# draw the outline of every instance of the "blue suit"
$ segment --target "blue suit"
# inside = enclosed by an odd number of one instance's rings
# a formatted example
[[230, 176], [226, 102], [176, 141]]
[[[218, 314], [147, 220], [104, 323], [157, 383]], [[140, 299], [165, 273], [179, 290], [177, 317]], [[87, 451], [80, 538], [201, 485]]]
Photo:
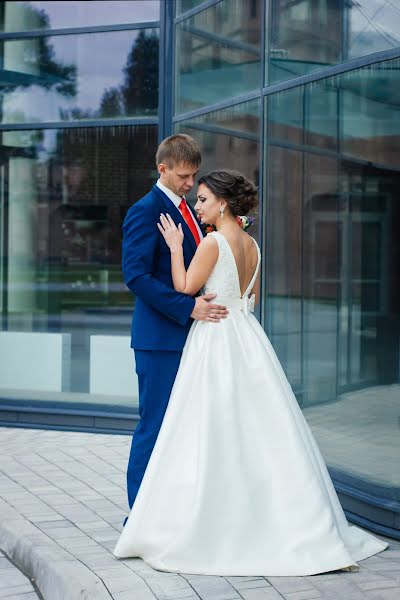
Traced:
[[185, 266], [188, 267], [196, 251], [196, 243], [190, 230], [180, 212], [159, 187], [154, 185], [151, 191], [129, 209], [123, 224], [122, 265], [125, 284], [137, 297], [132, 321], [131, 346], [134, 350], [139, 386], [139, 408], [140, 420], [133, 436], [127, 474], [128, 503], [132, 507], [160, 428], [179, 365], [183, 348], [192, 322], [190, 316], [196, 303], [193, 297], [174, 291], [172, 279], [170, 251], [157, 227], [161, 213], [169, 213], [176, 223], [181, 223], [184, 233], [183, 249]]

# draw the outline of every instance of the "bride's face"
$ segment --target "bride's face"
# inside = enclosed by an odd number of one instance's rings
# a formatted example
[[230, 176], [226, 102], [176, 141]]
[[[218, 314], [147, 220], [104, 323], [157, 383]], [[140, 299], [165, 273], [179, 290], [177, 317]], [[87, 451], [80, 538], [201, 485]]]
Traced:
[[197, 201], [194, 208], [198, 215], [202, 223], [211, 225], [216, 223], [218, 218], [220, 217], [220, 208], [226, 204], [223, 200], [217, 198], [204, 184], [200, 184], [197, 191]]

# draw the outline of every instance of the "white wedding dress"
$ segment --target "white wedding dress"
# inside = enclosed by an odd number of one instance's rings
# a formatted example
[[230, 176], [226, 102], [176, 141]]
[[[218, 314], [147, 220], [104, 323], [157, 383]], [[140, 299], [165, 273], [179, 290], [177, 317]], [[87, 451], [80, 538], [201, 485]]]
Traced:
[[229, 316], [218, 324], [194, 321], [188, 337], [163, 423], [134, 505], [114, 551], [116, 557], [140, 557], [155, 569], [182, 573], [234, 576], [303, 576], [341, 569], [384, 550], [389, 544], [347, 522], [321, 454], [268, 338], [252, 312], [253, 300], [248, 298], [260, 266], [260, 250], [256, 273], [242, 298], [235, 259], [227, 240], [221, 233], [213, 232], [219, 247], [219, 257], [204, 291], [217, 293], [217, 301], [229, 307]]

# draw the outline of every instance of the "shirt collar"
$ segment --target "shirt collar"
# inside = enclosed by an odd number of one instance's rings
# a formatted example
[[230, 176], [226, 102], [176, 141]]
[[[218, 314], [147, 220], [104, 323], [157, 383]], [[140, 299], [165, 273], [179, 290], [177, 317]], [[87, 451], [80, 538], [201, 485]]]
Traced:
[[176, 207], [178, 209], [182, 199], [179, 195], [178, 195], [173, 192], [168, 188], [161, 183], [160, 179], [159, 178], [156, 184], [167, 196], [173, 203]]

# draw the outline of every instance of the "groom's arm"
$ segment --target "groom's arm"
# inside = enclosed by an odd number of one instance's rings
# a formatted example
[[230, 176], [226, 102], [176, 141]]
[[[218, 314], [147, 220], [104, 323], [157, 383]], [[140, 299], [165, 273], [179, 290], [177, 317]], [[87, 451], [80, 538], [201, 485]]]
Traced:
[[185, 294], [177, 292], [173, 289], [153, 276], [155, 258], [160, 235], [156, 225], [159, 216], [155, 208], [143, 201], [131, 206], [123, 223], [122, 262], [122, 267], [125, 283], [132, 292], [144, 302], [159, 312], [182, 325], [186, 324], [192, 313], [195, 305], [195, 299]]

